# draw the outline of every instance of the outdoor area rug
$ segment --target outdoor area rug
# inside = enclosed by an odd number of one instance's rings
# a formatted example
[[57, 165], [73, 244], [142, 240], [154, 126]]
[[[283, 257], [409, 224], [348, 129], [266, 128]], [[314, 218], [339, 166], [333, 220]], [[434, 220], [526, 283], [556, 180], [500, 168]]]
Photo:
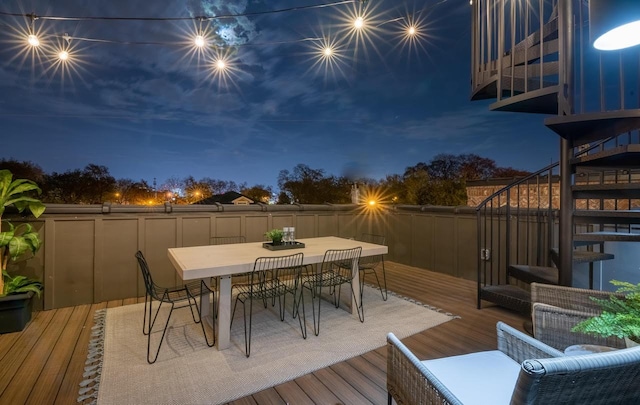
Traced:
[[[78, 402], [104, 404], [213, 404], [229, 402], [378, 348], [386, 344], [386, 333], [392, 332], [401, 339], [450, 320], [456, 317], [423, 304], [390, 293], [387, 302], [382, 300], [379, 290], [366, 286], [363, 291], [365, 322], [361, 323], [356, 316], [323, 301], [319, 336], [314, 336], [310, 302], [306, 303], [308, 338], [302, 339], [298, 320], [291, 317], [292, 298], [287, 295], [288, 311], [284, 323], [279, 320], [278, 306], [265, 308], [259, 301], [254, 303], [254, 308], [250, 358], [245, 357], [242, 307], [240, 303], [231, 329], [231, 346], [226, 350], [220, 351], [206, 346], [200, 325], [194, 323], [188, 308], [175, 310], [156, 364], [148, 364], [146, 360], [147, 338], [142, 332], [144, 304], [131, 305], [96, 311], [94, 328]], [[154, 330], [154, 338], [159, 339], [162, 332]], [[345, 292], [348, 288], [342, 288], [343, 300], [347, 299]]]

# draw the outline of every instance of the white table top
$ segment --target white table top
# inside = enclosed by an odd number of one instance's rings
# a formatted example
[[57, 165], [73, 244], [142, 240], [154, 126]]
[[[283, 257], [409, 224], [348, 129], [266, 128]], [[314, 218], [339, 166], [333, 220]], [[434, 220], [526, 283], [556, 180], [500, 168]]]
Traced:
[[273, 257], [287, 255], [302, 252], [304, 255], [303, 264], [312, 264], [322, 262], [326, 250], [333, 249], [347, 249], [362, 246], [362, 256], [370, 256], [388, 253], [388, 247], [354, 240], [336, 237], [320, 237], [316, 238], [299, 239], [298, 242], [305, 243], [305, 248], [272, 251], [262, 247], [263, 242], [220, 245], [215, 245], [175, 248], [168, 249], [168, 257], [183, 280], [191, 280], [210, 277], [230, 275], [252, 271], [256, 257]]

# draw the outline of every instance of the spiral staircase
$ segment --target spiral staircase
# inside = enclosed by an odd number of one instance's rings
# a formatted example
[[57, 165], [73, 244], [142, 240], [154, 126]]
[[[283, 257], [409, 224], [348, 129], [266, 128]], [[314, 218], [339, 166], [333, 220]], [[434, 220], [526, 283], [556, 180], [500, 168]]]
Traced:
[[478, 308], [486, 301], [528, 314], [531, 307], [528, 285], [532, 282], [573, 285], [577, 264], [587, 263], [589, 267], [589, 286], [593, 287], [593, 263], [616, 258], [605, 250], [607, 241], [640, 242], [640, 51], [637, 47], [611, 53], [596, 51], [589, 44], [589, 2], [582, 0], [474, 0], [472, 6], [472, 100], [495, 99], [490, 108], [495, 111], [546, 114], [541, 120], [540, 132], [551, 129], [560, 137], [560, 160], [527, 177], [519, 180], [488, 197], [478, 208]]

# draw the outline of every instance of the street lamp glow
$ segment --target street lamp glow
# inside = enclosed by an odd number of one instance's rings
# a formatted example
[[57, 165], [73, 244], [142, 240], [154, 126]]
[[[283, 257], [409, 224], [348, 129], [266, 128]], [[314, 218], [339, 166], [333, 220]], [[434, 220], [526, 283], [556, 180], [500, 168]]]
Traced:
[[370, 205], [368, 206], [374, 206], [376, 205], [376, 201], [374, 200], [369, 200], [368, 204]]

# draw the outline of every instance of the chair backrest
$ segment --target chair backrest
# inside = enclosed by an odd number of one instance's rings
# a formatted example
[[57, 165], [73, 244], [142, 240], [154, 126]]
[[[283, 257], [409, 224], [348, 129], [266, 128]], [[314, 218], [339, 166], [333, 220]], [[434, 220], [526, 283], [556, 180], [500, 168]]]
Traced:
[[155, 296], [155, 290], [153, 280], [146, 259], [141, 251], [137, 251], [135, 255], [137, 260], [144, 280], [146, 293], [152, 296]]
[[[386, 238], [384, 235], [380, 235], [367, 233], [362, 233], [360, 236], [359, 241], [381, 245], [386, 245]], [[371, 256], [366, 256], [361, 258], [360, 261], [361, 264], [367, 264], [373, 267], [379, 263], [383, 261], [383, 255], [375, 255]]]
[[239, 235], [237, 236], [223, 236], [211, 237], [210, 240], [210, 245], [235, 244], [240, 243], [246, 243], [246, 239], [245, 236]]
[[321, 267], [321, 271], [324, 272], [330, 271], [338, 273], [343, 277], [350, 278], [352, 277], [352, 267], [355, 259], [356, 262], [360, 260], [362, 249], [360, 246], [355, 248], [347, 249], [330, 249], [325, 252]]
[[380, 235], [367, 233], [363, 233], [360, 236], [358, 240], [363, 242], [377, 244], [382, 245], [386, 245], [386, 238], [384, 235]]
[[303, 253], [299, 252], [294, 254], [274, 257], [260, 257], [255, 260], [253, 271], [246, 274], [248, 284], [257, 284], [276, 279], [283, 283], [288, 283], [295, 280], [301, 270], [303, 259]]
[[614, 351], [578, 356], [573, 356], [527, 360], [523, 362], [512, 398], [512, 404], [551, 404], [555, 403], [572, 404], [640, 404], [640, 347]]

